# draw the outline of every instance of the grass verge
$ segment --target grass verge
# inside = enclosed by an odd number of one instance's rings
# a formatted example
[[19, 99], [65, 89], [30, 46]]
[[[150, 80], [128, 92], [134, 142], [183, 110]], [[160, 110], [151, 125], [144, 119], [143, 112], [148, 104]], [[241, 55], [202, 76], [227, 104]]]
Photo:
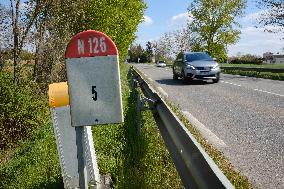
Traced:
[[[222, 68], [222, 73], [237, 75], [247, 76], [252, 77], [262, 78], [275, 80], [279, 80], [283, 81], [284, 79], [284, 73], [277, 73], [265, 72], [249, 71], [233, 70], [229, 70], [223, 69]], [[284, 68], [284, 64], [259, 64], [261, 65], [255, 64], [226, 64], [224, 63], [219, 65], [223, 66], [224, 67], [239, 67], [258, 68], [279, 68], [283, 69]]]
[[249, 71], [233, 70], [226, 70], [222, 69], [222, 73], [237, 75], [247, 76], [252, 77], [262, 78], [276, 80], [284, 81], [284, 73], [279, 73], [263, 72]]
[[220, 66], [223, 67], [221, 66], [228, 67], [243, 67], [258, 68], [284, 68], [284, 64], [233, 64], [221, 63]]
[[[49, 189], [54, 188], [63, 188], [63, 186], [59, 162], [57, 154], [55, 140], [51, 123], [49, 122], [42, 127], [34, 132], [32, 137], [26, 141], [22, 141], [15, 150], [10, 150], [11, 156], [8, 160], [0, 163], [0, 188], [6, 189], [26, 188], [24, 189], [35, 188], [45, 188]], [[1, 151], [2, 156], [8, 152]]]

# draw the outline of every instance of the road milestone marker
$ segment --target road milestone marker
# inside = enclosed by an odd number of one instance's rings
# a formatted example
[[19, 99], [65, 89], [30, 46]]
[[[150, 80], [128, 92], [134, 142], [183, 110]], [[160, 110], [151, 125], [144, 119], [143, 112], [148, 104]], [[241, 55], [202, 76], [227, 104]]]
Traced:
[[88, 30], [78, 34], [72, 38], [67, 47], [65, 55], [66, 61], [68, 85], [68, 89], [70, 97], [71, 115], [71, 120], [72, 126], [81, 126], [102, 124], [117, 123], [123, 122], [121, 91], [118, 51], [113, 41], [106, 35], [104, 33], [93, 30]]
[[113, 41], [106, 35], [104, 33], [93, 30], [88, 30], [75, 35], [68, 44], [65, 54], [67, 73], [69, 98], [71, 115], [71, 125], [75, 127], [78, 165], [79, 185], [81, 189], [87, 189], [88, 187], [86, 163], [84, 155], [84, 151], [86, 151], [84, 144], [84, 126], [101, 124], [118, 123], [124, 122], [123, 121], [121, 90], [118, 56], [118, 51]]

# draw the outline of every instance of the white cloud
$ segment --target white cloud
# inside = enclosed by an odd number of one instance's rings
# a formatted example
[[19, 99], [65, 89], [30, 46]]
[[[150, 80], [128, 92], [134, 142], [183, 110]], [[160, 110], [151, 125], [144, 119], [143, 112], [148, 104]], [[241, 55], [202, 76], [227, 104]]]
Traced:
[[170, 23], [172, 26], [175, 25], [184, 25], [189, 22], [192, 22], [193, 21], [192, 14], [187, 12], [183, 13], [181, 13], [177, 15], [171, 17]]
[[283, 43], [284, 34], [280, 32], [278, 33], [273, 33], [265, 32], [265, 28], [267, 30], [274, 30], [278, 28], [274, 27], [258, 28], [253, 27], [249, 27], [243, 28], [241, 31], [240, 40], [237, 44], [229, 46], [229, 54], [230, 56], [235, 55], [239, 52], [243, 54], [253, 54], [263, 56], [261, 55], [265, 52], [275, 52], [273, 53], [281, 52], [283, 47], [284, 47], [284, 41]]
[[144, 15], [143, 18], [143, 23], [141, 24], [145, 25], [149, 25], [153, 24], [153, 22], [152, 18], [151, 18], [148, 16]]

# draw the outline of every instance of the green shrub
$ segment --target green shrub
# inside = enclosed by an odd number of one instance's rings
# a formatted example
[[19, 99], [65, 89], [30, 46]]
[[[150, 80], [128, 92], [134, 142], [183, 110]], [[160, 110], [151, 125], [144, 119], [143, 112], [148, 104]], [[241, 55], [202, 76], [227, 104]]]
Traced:
[[269, 79], [276, 80], [284, 81], [284, 73], [279, 73], [263, 72], [249, 71], [233, 70], [228, 70], [222, 69], [222, 72], [228, 74], [239, 75], [253, 77]]
[[42, 124], [42, 118], [47, 116], [44, 115], [47, 111], [42, 110], [46, 107], [43, 100], [40, 99], [39, 95], [33, 92], [33, 88], [36, 92], [35, 84], [28, 82], [22, 83], [14, 86], [12, 76], [6, 73], [0, 72], [0, 130], [0, 149], [4, 149], [12, 146], [17, 143], [17, 141], [24, 139], [31, 136], [33, 129], [41, 124]]
[[57, 189], [64, 188], [60, 169], [59, 160], [57, 153], [56, 144], [54, 136], [53, 129], [51, 122], [47, 122], [40, 128], [35, 129], [32, 136], [27, 140], [19, 142], [17, 148], [13, 150], [8, 161], [0, 161], [0, 189], [32, 189], [36, 188], [41, 189]]
[[262, 60], [261, 58], [254, 55], [248, 54], [238, 57], [235, 57], [231, 60], [230, 61], [231, 64], [259, 64], [257, 65], [262, 64]]

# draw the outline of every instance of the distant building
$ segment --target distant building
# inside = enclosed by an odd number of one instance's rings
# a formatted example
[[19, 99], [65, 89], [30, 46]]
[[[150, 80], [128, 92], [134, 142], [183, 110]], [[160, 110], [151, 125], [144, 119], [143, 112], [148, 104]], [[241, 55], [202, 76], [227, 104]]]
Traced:
[[263, 62], [269, 64], [284, 64], [284, 55], [274, 55], [274, 54], [270, 52], [267, 52], [263, 54]]

